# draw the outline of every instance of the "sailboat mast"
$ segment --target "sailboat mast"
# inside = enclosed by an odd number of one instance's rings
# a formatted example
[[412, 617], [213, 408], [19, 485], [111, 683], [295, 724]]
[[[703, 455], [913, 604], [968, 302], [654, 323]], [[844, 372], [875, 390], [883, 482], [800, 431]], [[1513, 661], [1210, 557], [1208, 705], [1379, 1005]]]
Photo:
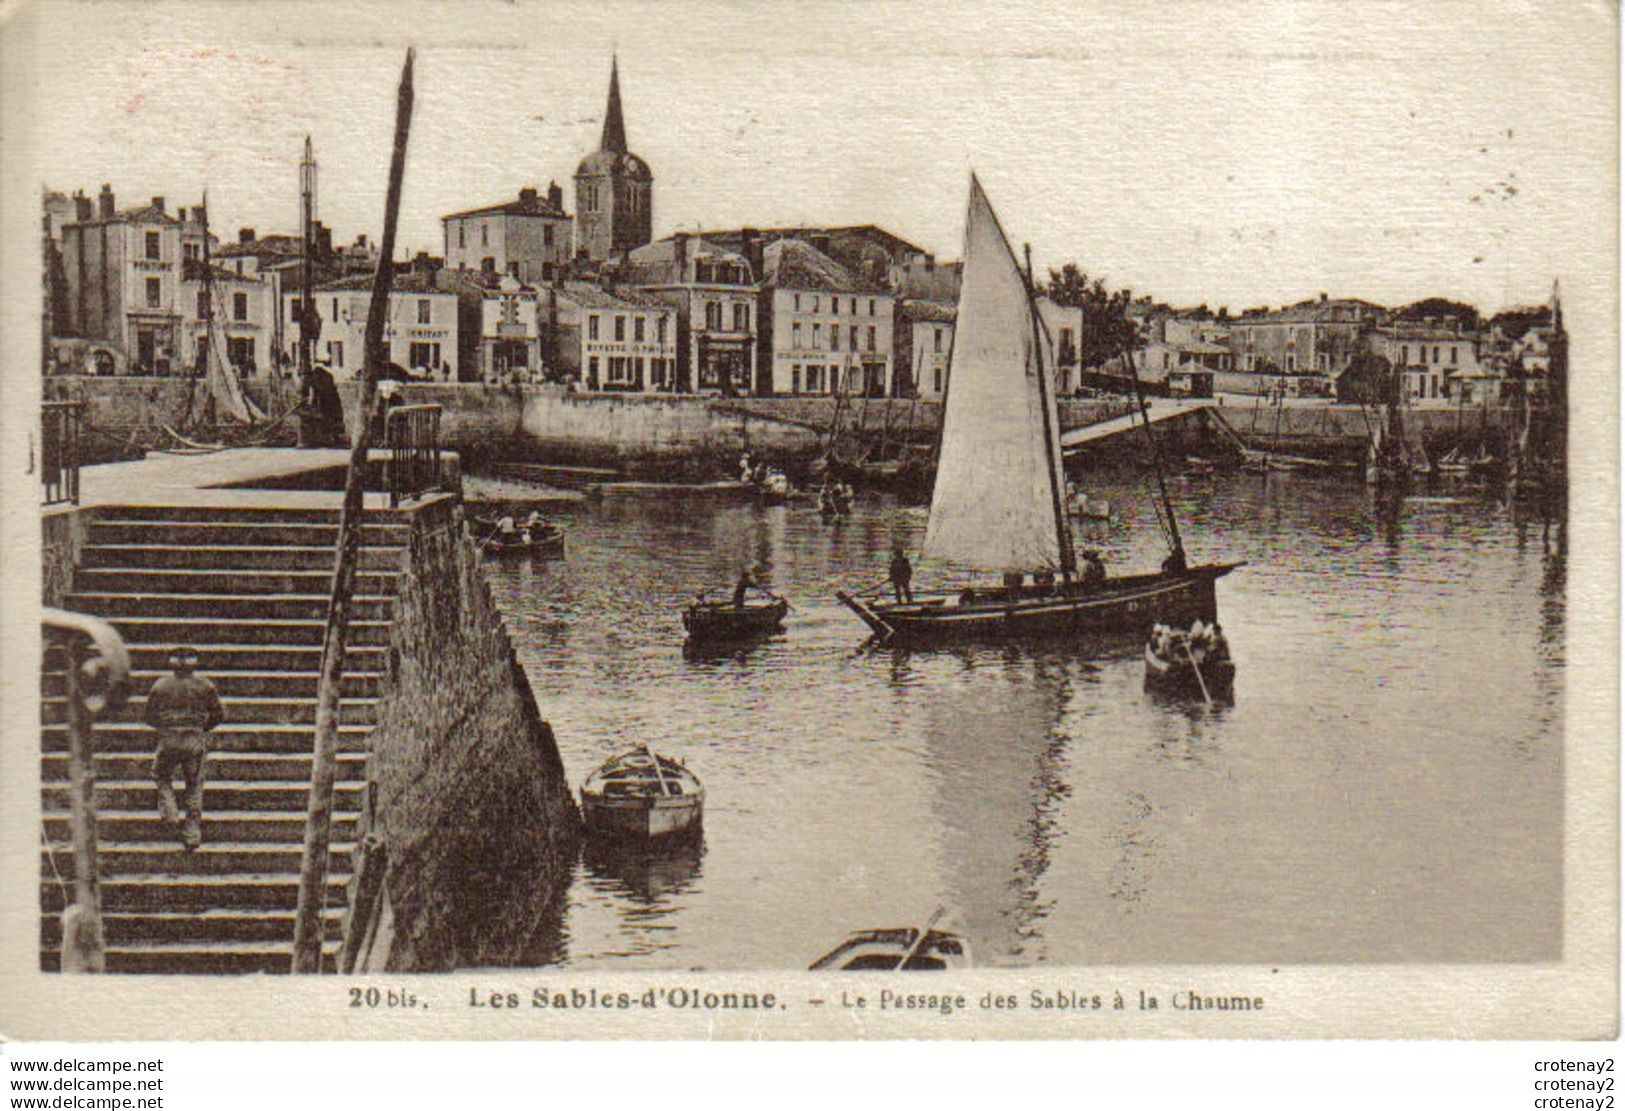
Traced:
[[311, 368], [311, 325], [315, 315], [312, 287], [312, 257], [311, 244], [314, 218], [313, 214], [316, 166], [313, 156], [311, 139], [308, 134], [305, 138], [304, 154], [300, 172], [301, 196], [301, 315], [299, 323], [299, 364], [302, 381], [308, 381]]
[[1043, 357], [1044, 346], [1034, 286], [1030, 244], [1024, 244], [1026, 293], [1033, 335], [1033, 350], [1036, 367], [1042, 415], [1044, 447], [1063, 579], [1070, 582], [1076, 570], [1076, 562], [1071, 533], [1062, 494], [1056, 475], [1061, 463], [1056, 457], [1057, 435], [1051, 424], [1052, 399], [1050, 393], [1051, 386]]
[[1140, 380], [1132, 359], [1125, 350], [1123, 357], [1133, 383], [1137, 402], [1151, 449], [1152, 459], [1157, 478], [1163, 512], [1166, 518], [1173, 552], [1177, 554], [1183, 553], [1183, 545], [1167, 488], [1159, 442], [1151, 425], [1148, 407]]

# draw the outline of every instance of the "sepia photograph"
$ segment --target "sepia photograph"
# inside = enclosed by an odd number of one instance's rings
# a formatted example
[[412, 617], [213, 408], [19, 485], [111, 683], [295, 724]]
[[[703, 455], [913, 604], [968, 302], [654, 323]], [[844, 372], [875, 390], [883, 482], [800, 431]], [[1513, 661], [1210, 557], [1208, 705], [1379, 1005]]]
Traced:
[[[398, 1007], [436, 1013], [377, 1037], [586, 1036], [479, 1024], [487, 1010], [630, 1012], [689, 1037], [717, 1036], [682, 1015], [749, 1022], [750, 1037], [1611, 1036], [1617, 1035], [1618, 9], [1611, 5], [1191, 3], [1153, 5], [22, 4], [5, 23], [7, 532], [6, 600], [7, 653], [5, 1025], [33, 1036], [124, 1036], [71, 1004], [178, 982], [222, 1022], [239, 1001], [326, 983], [275, 1036], [330, 1037], [325, 1022]], [[895, 1026], [844, 1024], [854, 1006], [906, 1011]], [[591, 1014], [595, 1037], [663, 1036]], [[1479, 1006], [1382, 1005], [1410, 993]]]

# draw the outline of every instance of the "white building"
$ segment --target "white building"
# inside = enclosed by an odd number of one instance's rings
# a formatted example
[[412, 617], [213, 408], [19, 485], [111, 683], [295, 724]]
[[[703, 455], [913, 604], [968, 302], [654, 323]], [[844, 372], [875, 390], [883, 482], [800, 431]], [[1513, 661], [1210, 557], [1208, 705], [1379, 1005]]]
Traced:
[[802, 240], [782, 238], [765, 246], [762, 296], [765, 361], [770, 368], [767, 392], [791, 395], [845, 392], [851, 395], [877, 397], [898, 396], [893, 376], [894, 297], [882, 286], [865, 284], [839, 263]]
[[1483, 370], [1478, 357], [1478, 337], [1461, 329], [1453, 317], [1425, 320], [1420, 323], [1401, 322], [1376, 330], [1373, 343], [1374, 353], [1382, 356], [1402, 375], [1404, 393], [1413, 403], [1438, 401], [1448, 403], [1454, 399], [1453, 384], [1457, 379], [1479, 383], [1471, 389], [1479, 396], [1484, 395]]
[[904, 368], [917, 389], [917, 396], [931, 400], [941, 400], [946, 385], [950, 354], [952, 349], [956, 314], [955, 306], [945, 302], [910, 298], [899, 305], [895, 347], [895, 357], [900, 370]]
[[515, 200], [442, 217], [446, 267], [456, 270], [481, 270], [513, 277], [528, 285], [562, 278], [572, 254], [572, 220], [562, 207], [562, 190], [555, 182], [550, 185], [545, 199], [535, 187], [522, 188]]
[[188, 353], [187, 367], [202, 365], [204, 341], [212, 336], [213, 354], [244, 377], [264, 377], [274, 371], [276, 303], [273, 287], [264, 279], [215, 266], [206, 272], [201, 261], [185, 260], [179, 298], [182, 340], [181, 349]]
[[[399, 272], [394, 279], [384, 331], [387, 360], [417, 374], [456, 379], [459, 360], [459, 318], [457, 293], [439, 288], [432, 275]], [[365, 330], [373, 280], [369, 275], [358, 275], [319, 285], [311, 292], [320, 328], [312, 359], [328, 364], [336, 379], [354, 378], [363, 367]], [[299, 293], [283, 291], [287, 320], [300, 320]]]
[[678, 313], [676, 307], [649, 294], [626, 288], [607, 289], [590, 282], [569, 281], [539, 294], [544, 326], [555, 331], [558, 368], [561, 373], [573, 375], [589, 390], [636, 392], [673, 392], [677, 389]]

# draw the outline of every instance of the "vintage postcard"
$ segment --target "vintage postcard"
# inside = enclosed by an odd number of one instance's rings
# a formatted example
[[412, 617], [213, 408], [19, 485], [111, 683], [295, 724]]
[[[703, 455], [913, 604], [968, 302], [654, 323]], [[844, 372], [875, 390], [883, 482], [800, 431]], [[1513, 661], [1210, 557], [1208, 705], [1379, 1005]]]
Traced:
[[996, 4], [22, 3], [1, 8], [6, 499], [0, 1034], [20, 1039], [1607, 1038], [1618, 1034], [1618, 8], [1601, 2]]

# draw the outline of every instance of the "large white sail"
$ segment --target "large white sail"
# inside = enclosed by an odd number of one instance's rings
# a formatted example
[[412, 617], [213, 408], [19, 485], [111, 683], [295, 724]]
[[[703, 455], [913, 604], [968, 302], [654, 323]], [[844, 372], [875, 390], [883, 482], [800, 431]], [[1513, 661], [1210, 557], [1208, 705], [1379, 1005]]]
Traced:
[[944, 410], [941, 446], [923, 555], [982, 571], [1017, 572], [1062, 568], [1062, 542], [1057, 519], [1057, 491], [1061, 489], [1059, 431], [1052, 391], [1041, 386], [1041, 359], [1035, 350], [1032, 309], [1023, 275], [980, 185], [973, 175], [967, 220], [962, 280]]
[[213, 350], [212, 336], [206, 361], [207, 369], [205, 380], [206, 389], [214, 401], [218, 412], [242, 423], [249, 424], [264, 420], [265, 415], [245, 392], [233, 369], [229, 371]]

